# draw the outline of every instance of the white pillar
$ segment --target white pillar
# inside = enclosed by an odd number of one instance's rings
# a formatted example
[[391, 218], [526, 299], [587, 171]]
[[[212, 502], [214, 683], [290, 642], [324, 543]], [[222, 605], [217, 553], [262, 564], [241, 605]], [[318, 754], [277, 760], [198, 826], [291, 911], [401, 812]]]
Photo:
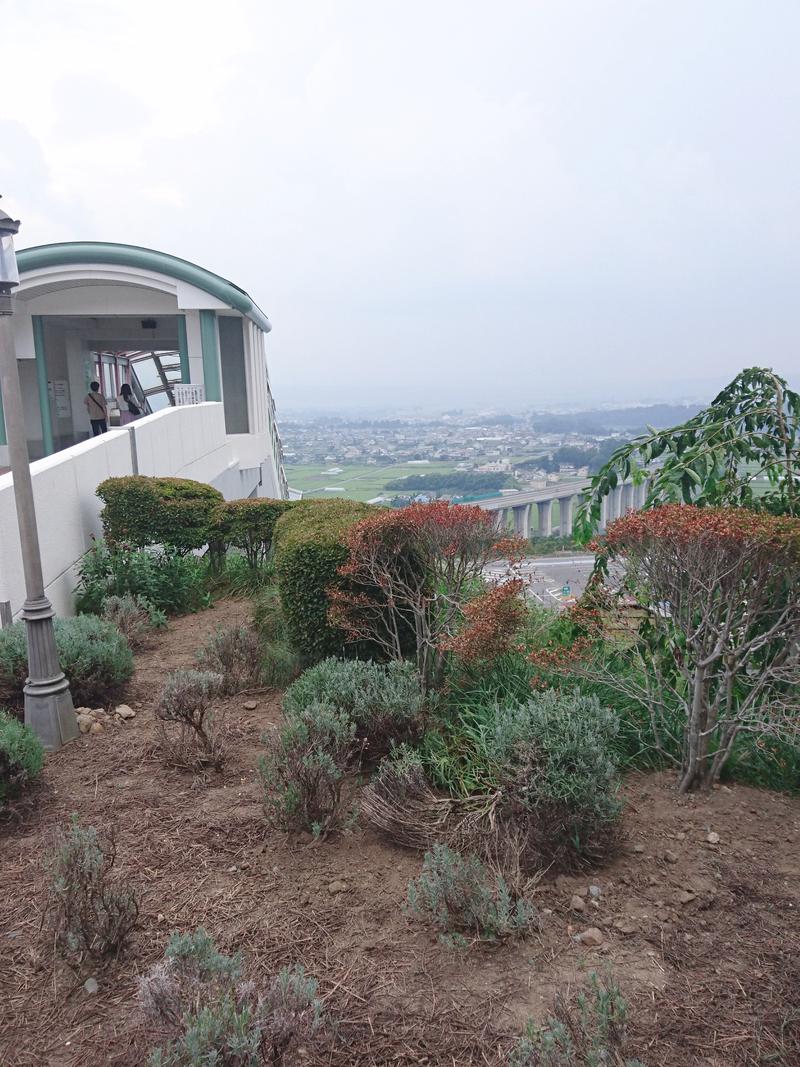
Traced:
[[537, 502], [539, 528], [538, 529], [538, 536], [542, 537], [545, 536], [549, 537], [552, 533], [552, 499]]
[[527, 540], [530, 533], [530, 504], [526, 504], [513, 507], [514, 532], [517, 536]]
[[560, 523], [559, 532], [562, 537], [571, 536], [573, 531], [573, 507], [574, 497], [572, 495], [559, 498]]
[[634, 487], [632, 483], [625, 483], [620, 489], [621, 498], [620, 505], [620, 514], [625, 515], [628, 511], [634, 507]]

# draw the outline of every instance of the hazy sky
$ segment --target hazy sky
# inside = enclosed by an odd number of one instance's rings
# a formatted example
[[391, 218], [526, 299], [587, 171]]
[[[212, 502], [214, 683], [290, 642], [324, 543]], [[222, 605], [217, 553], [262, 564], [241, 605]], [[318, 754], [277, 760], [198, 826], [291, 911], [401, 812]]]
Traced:
[[771, 365], [794, 380], [800, 373], [800, 4], [795, 0], [297, 0], [0, 0], [3, 75], [0, 111], [0, 190], [6, 210], [23, 218], [20, 245], [81, 238], [144, 244], [194, 260], [244, 286], [271, 317], [269, 358], [277, 404], [503, 401], [518, 404], [703, 395], [747, 365]]

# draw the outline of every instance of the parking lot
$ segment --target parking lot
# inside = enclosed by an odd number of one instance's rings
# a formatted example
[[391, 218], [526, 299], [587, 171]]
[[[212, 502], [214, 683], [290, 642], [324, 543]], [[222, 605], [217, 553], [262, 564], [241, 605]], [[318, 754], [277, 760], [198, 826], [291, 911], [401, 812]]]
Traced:
[[[528, 558], [520, 565], [519, 572], [527, 583], [526, 595], [547, 606], [562, 609], [573, 603], [583, 592], [594, 565], [594, 556], [590, 554], [578, 554], [565, 557], [555, 556]], [[508, 562], [498, 561], [487, 568], [487, 576], [490, 581], [500, 581], [508, 572]]]

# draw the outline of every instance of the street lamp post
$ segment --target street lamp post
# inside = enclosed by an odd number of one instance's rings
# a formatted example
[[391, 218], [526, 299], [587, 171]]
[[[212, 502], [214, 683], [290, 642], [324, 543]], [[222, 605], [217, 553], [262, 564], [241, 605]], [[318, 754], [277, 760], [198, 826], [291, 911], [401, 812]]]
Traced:
[[29, 675], [24, 688], [25, 722], [39, 737], [46, 751], [55, 751], [79, 734], [68, 681], [60, 668], [53, 624], [54, 611], [45, 593], [26, 436], [23, 417], [21, 390], [14, 342], [12, 289], [19, 283], [13, 240], [20, 224], [0, 210], [0, 389], [3, 399], [9, 460], [12, 473], [26, 594], [21, 616], [26, 624]]

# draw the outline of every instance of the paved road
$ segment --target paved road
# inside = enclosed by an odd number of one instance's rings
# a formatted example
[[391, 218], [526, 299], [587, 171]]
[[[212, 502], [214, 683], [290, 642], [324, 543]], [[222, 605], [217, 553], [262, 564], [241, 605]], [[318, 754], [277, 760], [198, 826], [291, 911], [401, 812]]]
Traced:
[[[527, 595], [546, 606], [562, 609], [570, 604], [581, 595], [594, 566], [594, 556], [590, 554], [580, 554], [566, 557], [554, 556], [527, 558], [520, 567], [521, 575], [528, 583]], [[507, 571], [507, 563], [499, 561], [487, 568], [487, 576], [489, 580], [499, 580]]]

